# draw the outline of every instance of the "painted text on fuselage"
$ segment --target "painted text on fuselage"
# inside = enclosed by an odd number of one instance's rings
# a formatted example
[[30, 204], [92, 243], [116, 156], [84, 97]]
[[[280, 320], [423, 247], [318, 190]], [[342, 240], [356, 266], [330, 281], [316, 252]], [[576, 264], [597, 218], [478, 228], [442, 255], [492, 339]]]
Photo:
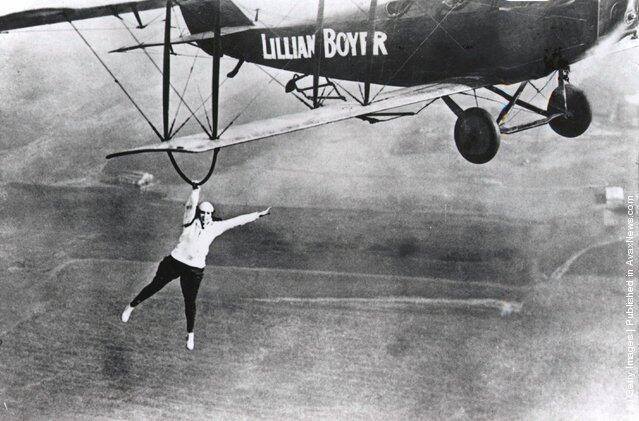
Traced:
[[[307, 59], [315, 56], [315, 34], [307, 35], [276, 37], [269, 37], [265, 34], [261, 34], [263, 60], [282, 60]], [[368, 35], [367, 31], [357, 32], [338, 32], [326, 27], [323, 31], [323, 52], [324, 58], [355, 56], [366, 56], [369, 43], [367, 41]], [[387, 34], [381, 31], [374, 31], [371, 44], [373, 56], [384, 55], [388, 54], [386, 46]]]

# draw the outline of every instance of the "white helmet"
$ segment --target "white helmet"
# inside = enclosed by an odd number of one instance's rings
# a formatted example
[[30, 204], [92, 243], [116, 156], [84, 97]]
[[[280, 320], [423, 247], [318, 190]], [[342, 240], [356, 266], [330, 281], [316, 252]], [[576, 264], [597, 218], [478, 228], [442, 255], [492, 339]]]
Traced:
[[205, 202], [200, 203], [198, 207], [201, 212], [208, 212], [213, 213], [214, 209], [213, 205], [209, 202], [205, 201]]

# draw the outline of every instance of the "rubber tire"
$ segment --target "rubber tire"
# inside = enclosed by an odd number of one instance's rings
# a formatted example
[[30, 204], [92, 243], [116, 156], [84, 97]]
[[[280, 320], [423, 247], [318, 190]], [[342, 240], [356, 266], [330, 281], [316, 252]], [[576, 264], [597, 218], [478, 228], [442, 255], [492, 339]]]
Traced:
[[[570, 138], [574, 138], [579, 136], [586, 132], [590, 125], [592, 120], [592, 114], [589, 102], [585, 94], [580, 90], [571, 85], [566, 85], [565, 87], [567, 98], [567, 105], [568, 111], [567, 116], [561, 116], [552, 120], [549, 124], [553, 131], [563, 137]], [[563, 111], [563, 95], [560, 88], [556, 88], [552, 93], [549, 100], [547, 110], [550, 114]]]
[[491, 116], [485, 109], [474, 107], [465, 110], [458, 118], [455, 125], [454, 136], [456, 145], [459, 152], [466, 160], [474, 164], [483, 164], [488, 162], [496, 155], [500, 145], [500, 133], [499, 128]]

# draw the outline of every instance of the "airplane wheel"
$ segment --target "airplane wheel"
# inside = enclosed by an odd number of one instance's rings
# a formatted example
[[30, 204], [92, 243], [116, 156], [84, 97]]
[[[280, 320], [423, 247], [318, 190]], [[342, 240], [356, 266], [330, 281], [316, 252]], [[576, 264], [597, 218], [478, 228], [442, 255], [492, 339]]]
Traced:
[[489, 162], [496, 154], [499, 148], [500, 142], [500, 132], [498, 127], [489, 113], [485, 109], [474, 107], [465, 110], [457, 120], [455, 125], [454, 136], [456, 145], [458, 150], [463, 157], [470, 162], [476, 164], [483, 164]]
[[[577, 137], [584, 133], [588, 128], [592, 120], [592, 115], [589, 102], [585, 94], [580, 90], [570, 85], [565, 86], [567, 98], [567, 111], [566, 116], [561, 116], [552, 120], [549, 124], [553, 131], [561, 136], [569, 138]], [[563, 95], [560, 88], [556, 88], [552, 93], [549, 100], [547, 110], [551, 113], [561, 112], [564, 108]]]

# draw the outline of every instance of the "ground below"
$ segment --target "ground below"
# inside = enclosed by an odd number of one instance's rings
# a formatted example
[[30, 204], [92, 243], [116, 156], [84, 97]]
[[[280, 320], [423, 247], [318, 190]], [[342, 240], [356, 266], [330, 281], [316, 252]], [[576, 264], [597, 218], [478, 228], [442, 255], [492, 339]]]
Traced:
[[[560, 279], [548, 278], [555, 268], [587, 244], [610, 239], [605, 230], [588, 238], [566, 219], [532, 223], [472, 215], [454, 218], [442, 213], [391, 213], [304, 208], [275, 208], [268, 218], [226, 234], [213, 248], [199, 300], [195, 352], [184, 350], [183, 304], [176, 282], [137, 309], [126, 326], [118, 318], [125, 304], [153, 274], [158, 260], [169, 251], [178, 233], [181, 204], [154, 193], [136, 196], [126, 189], [51, 187], [11, 184], [2, 189], [15, 211], [3, 213], [1, 263], [4, 273], [0, 357], [2, 415], [11, 418], [72, 418], [103, 417], [119, 419], [340, 418], [522, 419], [632, 417], [623, 400], [623, 310], [622, 243], [595, 248], [579, 257]], [[222, 208], [226, 217], [255, 209], [229, 205]], [[552, 237], [552, 250], [545, 246]]]

